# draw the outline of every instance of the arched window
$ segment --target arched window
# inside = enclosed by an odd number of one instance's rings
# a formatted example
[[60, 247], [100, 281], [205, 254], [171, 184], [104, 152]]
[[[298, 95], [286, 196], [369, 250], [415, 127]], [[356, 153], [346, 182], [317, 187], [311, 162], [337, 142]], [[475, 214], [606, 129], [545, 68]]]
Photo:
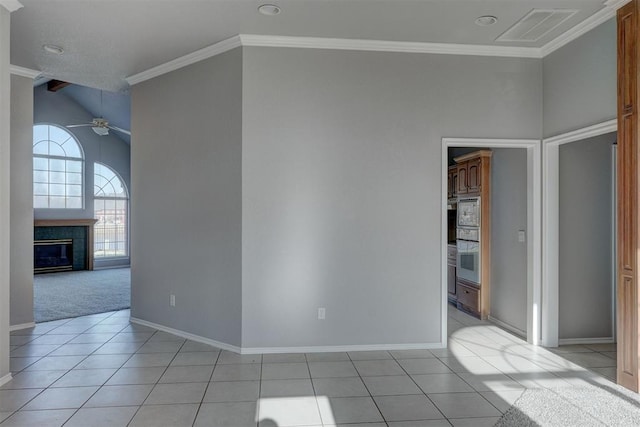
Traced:
[[98, 163], [94, 163], [94, 215], [97, 221], [94, 227], [94, 258], [108, 258], [128, 256], [128, 194], [123, 181], [112, 169], [105, 165]]
[[73, 135], [63, 128], [48, 124], [38, 124], [33, 127], [33, 171], [34, 209], [83, 209], [83, 174], [84, 156], [80, 145]]

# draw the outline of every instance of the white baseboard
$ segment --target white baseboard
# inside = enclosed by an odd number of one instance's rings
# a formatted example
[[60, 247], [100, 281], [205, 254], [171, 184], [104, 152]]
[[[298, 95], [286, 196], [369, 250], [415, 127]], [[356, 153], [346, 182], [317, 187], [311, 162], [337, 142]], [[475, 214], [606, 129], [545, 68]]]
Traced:
[[526, 340], [526, 336], [527, 336], [526, 332], [504, 322], [491, 316], [488, 316], [488, 320], [498, 326], [511, 332]]
[[559, 339], [559, 345], [574, 345], [595, 344], [604, 344], [615, 343], [615, 337], [600, 337], [598, 338], [579, 338]]
[[263, 354], [286, 353], [312, 353], [335, 352], [369, 351], [384, 350], [390, 351], [399, 350], [411, 350], [434, 349], [440, 349], [445, 347], [439, 342], [435, 343], [398, 344], [362, 345], [321, 346], [278, 347], [249, 347], [241, 349], [241, 354]]
[[133, 317], [130, 317], [130, 322], [149, 327], [194, 341], [237, 353], [241, 353], [241, 348], [236, 346], [214, 340], [196, 335], [190, 333], [165, 326]]
[[250, 347], [242, 348], [165, 326], [133, 317], [131, 316], [130, 321], [137, 324], [173, 334], [190, 340], [202, 343], [226, 350], [241, 354], [267, 354], [290, 353], [310, 353], [333, 352], [365, 351], [382, 350], [405, 350], [428, 349], [440, 349], [446, 347], [441, 343], [392, 344], [370, 345], [353, 345], [331, 346], [310, 346], [288, 347]]
[[13, 325], [10, 326], [9, 329], [10, 332], [24, 329], [31, 328], [35, 327], [36, 326], [35, 322], [28, 322], [30, 323], [25, 323], [21, 324]]
[[0, 386], [1, 386], [7, 383], [12, 380], [12, 375], [13, 374], [9, 373], [0, 378]]

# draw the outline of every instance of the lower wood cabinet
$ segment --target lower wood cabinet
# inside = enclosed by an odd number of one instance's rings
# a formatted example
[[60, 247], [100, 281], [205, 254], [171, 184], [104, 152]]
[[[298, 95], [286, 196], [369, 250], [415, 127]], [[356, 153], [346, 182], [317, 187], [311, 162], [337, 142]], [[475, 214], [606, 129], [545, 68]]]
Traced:
[[457, 308], [472, 314], [477, 317], [480, 317], [480, 288], [476, 285], [457, 278], [456, 285]]
[[449, 300], [455, 299], [457, 291], [456, 286], [456, 266], [449, 264], [447, 267], [447, 277]]

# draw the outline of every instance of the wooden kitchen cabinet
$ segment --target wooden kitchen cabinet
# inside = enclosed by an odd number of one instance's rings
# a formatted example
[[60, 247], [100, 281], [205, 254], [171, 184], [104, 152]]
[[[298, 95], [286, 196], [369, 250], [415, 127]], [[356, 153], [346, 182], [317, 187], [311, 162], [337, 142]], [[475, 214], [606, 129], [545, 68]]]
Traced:
[[457, 165], [456, 170], [457, 168], [457, 172], [456, 195], [465, 195], [468, 193], [467, 189], [468, 161], [460, 162], [456, 161]]
[[456, 274], [457, 248], [455, 244], [450, 244], [447, 248], [447, 277], [448, 299], [450, 303], [455, 304], [457, 303], [456, 288], [456, 281], [457, 279]]
[[480, 205], [480, 276], [478, 283], [470, 282], [457, 278], [455, 284], [457, 307], [484, 320], [488, 318], [490, 314], [491, 267], [491, 164], [492, 150], [479, 150], [454, 158], [457, 168], [457, 199], [480, 197]]
[[482, 192], [483, 183], [487, 184], [490, 179], [489, 170], [491, 154], [491, 150], [480, 150], [469, 154], [455, 158], [457, 166], [458, 181], [457, 186], [457, 195], [480, 196]]
[[481, 192], [482, 184], [482, 162], [481, 158], [472, 158], [467, 163], [467, 194], [478, 194]]
[[455, 198], [457, 194], [458, 177], [457, 166], [453, 165], [448, 168], [448, 198]]
[[481, 299], [480, 298], [482, 288], [477, 285], [470, 282], [467, 282], [461, 279], [457, 279], [456, 285], [457, 293], [457, 308], [467, 312], [476, 316], [480, 316]]

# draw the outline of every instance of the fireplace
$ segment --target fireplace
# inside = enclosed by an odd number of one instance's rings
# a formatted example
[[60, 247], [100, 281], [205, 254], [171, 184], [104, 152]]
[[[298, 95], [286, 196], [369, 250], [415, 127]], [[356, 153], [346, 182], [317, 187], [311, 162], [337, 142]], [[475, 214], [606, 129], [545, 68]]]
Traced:
[[54, 240], [38, 240], [34, 241], [34, 273], [43, 273], [65, 271], [69, 271], [73, 270], [73, 239], [56, 239]]
[[96, 221], [95, 219], [79, 219], [49, 220], [35, 219], [34, 224], [34, 273], [44, 273], [61, 271], [92, 270], [94, 265], [93, 260], [93, 227]]

